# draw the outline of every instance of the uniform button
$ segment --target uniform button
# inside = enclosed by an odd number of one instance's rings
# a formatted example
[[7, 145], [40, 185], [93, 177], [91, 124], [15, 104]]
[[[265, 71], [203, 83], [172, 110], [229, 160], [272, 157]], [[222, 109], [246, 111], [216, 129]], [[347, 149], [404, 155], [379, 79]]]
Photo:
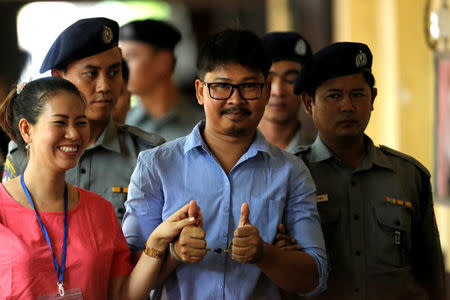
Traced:
[[361, 254], [362, 253], [358, 250], [356, 251], [355, 252], [356, 256], [360, 256]]
[[86, 173], [86, 169], [85, 168], [81, 168], [81, 170], [80, 170], [82, 174], [85, 174]]
[[359, 220], [359, 216], [355, 214], [354, 216], [354, 220]]

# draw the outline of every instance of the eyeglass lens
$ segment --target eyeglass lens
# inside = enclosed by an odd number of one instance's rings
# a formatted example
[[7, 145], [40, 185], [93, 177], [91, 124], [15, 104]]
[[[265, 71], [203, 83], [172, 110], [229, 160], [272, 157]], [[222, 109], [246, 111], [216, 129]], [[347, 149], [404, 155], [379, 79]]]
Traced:
[[224, 83], [209, 83], [208, 86], [210, 92], [210, 96], [215, 99], [224, 100], [230, 98], [235, 88], [237, 88], [239, 93], [241, 97], [247, 100], [252, 100], [260, 98], [263, 86], [263, 84], [259, 83], [246, 83], [235, 85]]

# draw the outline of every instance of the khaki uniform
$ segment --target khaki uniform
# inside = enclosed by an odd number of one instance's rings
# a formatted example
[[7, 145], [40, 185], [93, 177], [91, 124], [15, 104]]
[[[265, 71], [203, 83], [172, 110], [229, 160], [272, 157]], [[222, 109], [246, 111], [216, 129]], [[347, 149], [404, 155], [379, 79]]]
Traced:
[[[139, 152], [143, 150], [152, 148], [163, 143], [164, 139], [157, 135], [148, 133], [132, 126], [115, 124], [117, 123], [110, 121], [94, 145], [85, 150], [76, 167], [66, 172], [66, 180], [71, 184], [96, 193], [102, 196], [114, 205], [116, 215], [121, 223], [125, 211], [124, 202], [126, 201], [129, 182], [131, 175], [135, 168]], [[18, 176], [25, 170], [27, 159], [24, 149], [20, 149], [12, 140], [9, 145], [9, 149], [5, 166], [6, 180]]]
[[429, 173], [421, 164], [411, 157], [383, 146], [375, 147], [372, 141], [366, 135], [365, 140], [367, 155], [358, 168], [352, 169], [331, 153], [318, 137], [311, 146], [300, 148], [297, 153], [305, 162], [309, 168], [317, 187], [317, 204], [327, 248], [329, 267], [328, 289], [317, 299], [429, 299], [433, 300], [441, 299], [445, 289], [444, 282], [444, 266], [437, 227], [435, 222]]

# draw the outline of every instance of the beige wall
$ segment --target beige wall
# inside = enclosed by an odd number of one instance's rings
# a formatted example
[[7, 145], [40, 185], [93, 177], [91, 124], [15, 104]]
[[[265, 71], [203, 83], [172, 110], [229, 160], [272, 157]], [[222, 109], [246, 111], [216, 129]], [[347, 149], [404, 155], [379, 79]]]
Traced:
[[334, 36], [336, 41], [360, 41], [368, 44], [374, 55], [374, 72], [379, 93], [375, 103], [375, 108], [367, 133], [373, 138], [376, 143], [387, 145], [414, 156], [432, 171], [433, 167], [434, 67], [433, 52], [426, 46], [423, 26], [423, 19], [425, 0], [367, 0], [363, 1], [355, 0], [334, 0]]

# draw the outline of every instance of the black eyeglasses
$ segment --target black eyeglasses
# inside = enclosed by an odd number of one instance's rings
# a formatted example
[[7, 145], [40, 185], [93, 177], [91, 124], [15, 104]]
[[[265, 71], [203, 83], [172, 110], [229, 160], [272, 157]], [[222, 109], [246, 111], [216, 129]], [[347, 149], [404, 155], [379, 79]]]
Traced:
[[208, 87], [210, 97], [217, 100], [225, 100], [229, 99], [232, 95], [235, 89], [237, 89], [240, 97], [246, 100], [255, 100], [259, 99], [262, 95], [262, 90], [264, 86], [264, 83], [258, 83], [250, 82], [238, 84], [223, 83], [217, 82], [212, 83], [202, 82], [206, 86]]

